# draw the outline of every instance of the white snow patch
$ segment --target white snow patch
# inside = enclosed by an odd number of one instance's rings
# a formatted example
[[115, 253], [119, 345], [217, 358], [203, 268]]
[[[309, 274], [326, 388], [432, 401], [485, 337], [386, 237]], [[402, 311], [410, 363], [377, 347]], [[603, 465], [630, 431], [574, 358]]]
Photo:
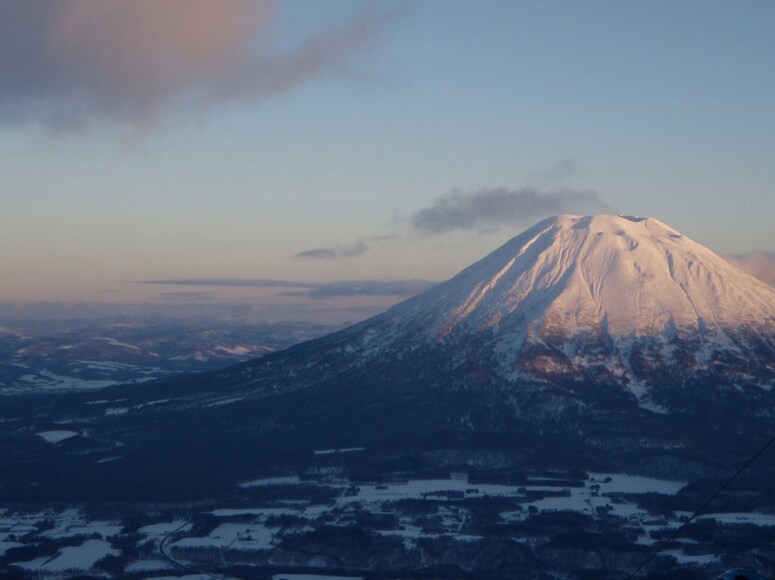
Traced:
[[353, 576], [318, 575], [316, 574], [298, 574], [280, 573], [272, 576], [272, 580], [364, 580], [364, 577], [360, 576], [357, 577]]
[[159, 560], [142, 560], [133, 562], [124, 568], [126, 573], [134, 573], [143, 572], [164, 570], [172, 568], [172, 565], [165, 561]]
[[627, 384], [628, 391], [629, 390], [637, 400], [639, 406], [645, 410], [649, 411], [656, 414], [665, 414], [670, 413], [666, 408], [651, 401], [646, 385], [644, 382], [631, 379]]
[[244, 400], [244, 397], [232, 397], [228, 398], [216, 400], [205, 405], [207, 407], [212, 407], [230, 404]]
[[74, 431], [62, 430], [53, 430], [49, 431], [45, 431], [36, 433], [36, 434], [41, 437], [47, 442], [52, 444], [56, 444], [67, 439], [74, 437], [79, 435], [79, 433]]
[[702, 515], [698, 520], [708, 520], [712, 519], [723, 524], [747, 524], [764, 527], [771, 527], [775, 526], [775, 514], [767, 514], [751, 512], [752, 513], [722, 513]]
[[299, 476], [282, 476], [280, 477], [264, 478], [238, 484], [242, 488], [246, 488], [263, 486], [282, 485], [296, 485], [301, 483], [301, 480]]
[[151, 401], [134, 406], [133, 408], [137, 410], [142, 409], [146, 407], [150, 407], [163, 404], [172, 401], [168, 398], [163, 399]]
[[348, 448], [340, 448], [320, 450], [315, 450], [314, 453], [316, 455], [326, 455], [348, 453], [357, 452], [366, 450], [364, 447], [350, 447]]
[[130, 349], [140, 351], [141, 349], [137, 346], [122, 342], [118, 340], [111, 338], [103, 337], [99, 337], [104, 341], [111, 345]]
[[103, 539], [119, 534], [123, 526], [117, 522], [103, 521], [88, 521], [83, 517], [78, 509], [68, 509], [64, 511], [48, 517], [47, 519], [53, 519], [54, 527], [39, 534], [43, 537], [48, 537], [53, 539], [70, 537], [78, 535], [85, 535], [90, 536], [95, 534], [99, 536]]
[[673, 556], [679, 564], [686, 565], [705, 565], [720, 562], [721, 558], [714, 554], [704, 554], [692, 555], [686, 554], [681, 550], [665, 550], [661, 552], [664, 555]]
[[259, 508], [222, 508], [214, 510], [210, 513], [217, 517], [227, 517], [245, 515], [281, 515], [291, 513], [295, 510], [293, 510], [282, 508], [273, 508], [261, 507]]
[[138, 533], [145, 535], [150, 538], [157, 539], [161, 539], [176, 530], [185, 531], [191, 528], [191, 524], [183, 525], [187, 522], [183, 520], [176, 520], [169, 522], [164, 522], [145, 526], [139, 529]]
[[247, 550], [268, 550], [273, 548], [273, 531], [259, 524], [223, 523], [216, 528], [206, 537], [186, 537], [175, 542], [172, 546], [184, 548], [214, 547], [230, 549]]
[[106, 540], [91, 539], [78, 546], [65, 547], [61, 549], [59, 554], [52, 558], [48, 556], [41, 557], [28, 562], [22, 562], [14, 564], [20, 567], [32, 571], [54, 571], [61, 572], [73, 570], [84, 571], [89, 570], [99, 560], [108, 555], [119, 555], [118, 551], [112, 548]]
[[0, 392], [4, 393], [31, 392], [39, 391], [50, 392], [64, 392], [62, 391], [101, 389], [118, 383], [114, 380], [87, 380], [60, 375], [45, 370], [41, 370], [38, 375], [32, 374], [27, 374], [20, 377], [14, 386], [9, 388], [3, 387]]
[[[212, 574], [186, 574], [183, 576], [150, 576], [144, 580], [213, 580]], [[232, 580], [224, 575], [224, 580]]]
[[240, 345], [233, 347], [227, 347], [222, 345], [216, 346], [216, 350], [224, 352], [230, 354], [240, 356], [248, 354], [252, 352], [250, 348]]
[[603, 473], [589, 473], [589, 482], [600, 485], [600, 493], [604, 495], [617, 492], [622, 493], [642, 494], [643, 493], [656, 493], [670, 495], [674, 495], [689, 483], [685, 482], [672, 481], [627, 474]]
[[23, 544], [13, 541], [8, 541], [2, 540], [0, 543], [0, 557], [4, 556], [6, 551], [12, 548], [17, 547], [21, 547]]

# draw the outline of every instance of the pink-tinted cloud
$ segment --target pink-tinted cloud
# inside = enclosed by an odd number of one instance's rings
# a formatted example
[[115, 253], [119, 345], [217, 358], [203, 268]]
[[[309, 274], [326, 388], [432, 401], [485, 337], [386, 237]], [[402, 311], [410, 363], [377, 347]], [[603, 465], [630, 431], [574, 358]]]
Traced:
[[107, 119], [141, 127], [151, 126], [172, 106], [204, 106], [227, 100], [257, 100], [290, 88], [307, 79], [340, 70], [358, 52], [378, 36], [387, 18], [368, 8], [348, 22], [310, 36], [289, 47], [278, 35], [277, 17], [280, 6], [276, 0], [5, 0], [0, 3], [0, 120], [39, 121], [51, 126], [78, 127], [96, 119]]
[[775, 253], [769, 252], [759, 251], [740, 255], [725, 257], [727, 261], [757, 278], [775, 287]]

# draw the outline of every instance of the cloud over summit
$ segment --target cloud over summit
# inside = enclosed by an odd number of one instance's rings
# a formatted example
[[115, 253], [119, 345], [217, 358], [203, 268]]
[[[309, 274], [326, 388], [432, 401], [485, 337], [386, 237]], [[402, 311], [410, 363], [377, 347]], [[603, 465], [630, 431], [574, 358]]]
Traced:
[[415, 213], [412, 217], [412, 226], [425, 234], [438, 234], [454, 230], [469, 230], [511, 225], [525, 225], [548, 215], [582, 211], [602, 211], [608, 208], [595, 191], [566, 189], [552, 192], [543, 192], [528, 187], [519, 189], [495, 188], [486, 188], [467, 193], [454, 191], [438, 198], [429, 206]]
[[98, 118], [141, 127], [152, 126], [173, 104], [200, 107], [231, 100], [255, 101], [290, 88], [310, 78], [337, 71], [346, 65], [349, 58], [378, 36], [385, 22], [384, 16], [369, 8], [337, 27], [320, 30], [289, 46], [277, 37], [278, 0], [56, 0], [3, 0], [0, 4], [0, 121], [34, 121], [54, 127], [76, 128]]

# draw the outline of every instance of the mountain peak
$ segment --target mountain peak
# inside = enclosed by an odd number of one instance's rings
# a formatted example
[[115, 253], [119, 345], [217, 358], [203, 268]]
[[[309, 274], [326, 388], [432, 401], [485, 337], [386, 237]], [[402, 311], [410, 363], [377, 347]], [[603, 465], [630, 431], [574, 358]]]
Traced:
[[[751, 349], [775, 353], [775, 290], [731, 265], [716, 254], [654, 218], [604, 215], [588, 216], [560, 215], [540, 222], [447, 281], [391, 309], [381, 317], [383, 341], [410, 344], [422, 338], [428, 343], [444, 343], [456, 350], [476, 349], [493, 354], [503, 375], [534, 367], [526, 362], [538, 348], [554, 361], [549, 366], [571, 375], [602, 365], [631, 383], [637, 376], [632, 364], [633, 352], [650, 351], [657, 362], [678, 376], [690, 369], [708, 369], [719, 361], [751, 362]], [[764, 375], [771, 376], [770, 367], [765, 364]]]
[[682, 236], [677, 231], [654, 217], [648, 217], [629, 215], [613, 215], [603, 214], [583, 216], [568, 214], [562, 214], [542, 220], [532, 228], [546, 229], [547, 225], [561, 229], [587, 230], [597, 233], [605, 233], [641, 235], [650, 236]]
[[436, 313], [440, 337], [448, 336], [456, 329], [475, 330], [494, 329], [505, 325], [523, 335], [552, 334], [566, 336], [602, 332], [614, 337], [668, 335], [677, 333], [683, 337], [703, 336], [709, 331], [720, 331], [775, 322], [775, 290], [730, 265], [716, 254], [654, 218], [603, 215], [591, 216], [560, 215], [543, 221], [508, 242], [446, 283], [427, 292], [409, 305], [412, 311], [419, 307]]

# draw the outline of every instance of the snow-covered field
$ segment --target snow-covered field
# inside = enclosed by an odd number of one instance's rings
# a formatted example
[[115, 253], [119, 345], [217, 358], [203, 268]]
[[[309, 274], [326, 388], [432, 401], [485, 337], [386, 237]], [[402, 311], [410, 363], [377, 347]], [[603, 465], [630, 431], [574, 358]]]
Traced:
[[300, 483], [300, 480], [299, 476], [289, 476], [285, 477], [281, 477], [267, 478], [241, 483], [239, 487], [246, 488], [263, 486], [282, 485], [291, 485]]
[[[409, 552], [418, 547], [418, 542], [443, 537], [462, 543], [479, 542], [485, 537], [468, 527], [472, 514], [468, 499], [501, 499], [518, 509], [500, 509], [498, 517], [503, 524], [524, 523], [537, 514], [569, 512], [596, 518], [618, 518], [622, 526], [637, 534], [636, 545], [653, 546], [664, 531], [677, 529], [689, 513], [654, 514], [638, 503], [638, 494], [675, 495], [685, 483], [616, 473], [592, 473], [582, 480], [533, 477], [518, 485], [470, 482], [463, 473], [444, 478], [364, 483], [323, 475], [319, 481], [288, 475], [243, 483], [243, 490], [273, 488], [277, 492], [321, 488], [331, 499], [321, 503], [301, 499], [275, 500], [272, 505], [214, 507], [202, 513], [216, 520], [205, 532], [183, 517], [152, 521], [136, 529], [138, 549], [143, 546], [142, 553], [125, 563], [124, 573], [172, 578], [176, 572], [161, 550], [184, 562], [198, 553], [268, 553], [289, 537], [298, 537], [326, 526], [337, 528], [351, 525], [364, 515], [393, 518], [391, 526], [373, 531], [378, 537], [398, 539]], [[58, 542], [56, 551], [12, 563], [21, 570], [48, 578], [64, 578], [67, 574], [95, 572], [94, 565], [107, 556], [119, 556], [124, 525], [121, 521], [89, 520], [76, 508], [29, 513], [16, 513], [0, 510], [0, 557], [9, 550], [43, 540]], [[699, 518], [727, 525], [775, 526], [775, 515], [760, 513], [712, 513]], [[717, 563], [718, 554], [698, 552], [696, 543], [688, 539], [673, 546], [666, 554], [688, 566]], [[425, 512], [420, 517], [396, 508], [402, 500], [422, 500]], [[298, 579], [338, 577], [297, 574], [275, 574], [274, 578]], [[427, 527], [431, 519], [435, 527]]]
[[272, 578], [272, 580], [363, 580], [363, 576], [333, 576], [317, 574], [275, 574]]
[[54, 444], [58, 443], [65, 440], [79, 435], [79, 433], [74, 431], [64, 430], [53, 430], [49, 431], [38, 432], [37, 435], [44, 439], [46, 442]]
[[110, 543], [104, 540], [90, 539], [78, 546], [64, 547], [54, 557], [46, 556], [40, 557], [27, 562], [22, 562], [16, 565], [27, 570], [42, 571], [52, 571], [59, 572], [88, 570], [92, 568], [97, 561], [108, 555], [118, 555], [118, 551], [111, 548]]
[[181, 548], [214, 547], [224, 549], [253, 550], [269, 550], [273, 548], [272, 541], [276, 532], [260, 523], [256, 522], [251, 524], [222, 523], [206, 537], [186, 537], [176, 542], [171, 546]]

